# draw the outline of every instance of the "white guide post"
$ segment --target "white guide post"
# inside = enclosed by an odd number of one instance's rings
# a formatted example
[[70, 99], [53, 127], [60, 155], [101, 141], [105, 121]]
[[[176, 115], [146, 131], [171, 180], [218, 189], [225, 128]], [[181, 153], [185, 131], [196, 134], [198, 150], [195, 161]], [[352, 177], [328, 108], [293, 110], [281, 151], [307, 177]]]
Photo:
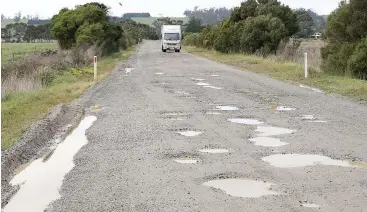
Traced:
[[308, 57], [307, 53], [303, 54], [305, 55], [304, 63], [305, 67], [305, 77], [307, 80], [308, 76]]
[[97, 80], [97, 56], [94, 56], [94, 80]]

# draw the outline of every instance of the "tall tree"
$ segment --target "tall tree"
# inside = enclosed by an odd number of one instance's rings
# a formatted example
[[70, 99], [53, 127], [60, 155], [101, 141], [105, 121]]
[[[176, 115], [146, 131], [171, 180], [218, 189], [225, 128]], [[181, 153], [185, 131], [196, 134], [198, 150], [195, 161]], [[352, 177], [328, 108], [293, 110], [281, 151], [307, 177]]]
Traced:
[[295, 13], [297, 17], [297, 20], [299, 28], [299, 32], [296, 33], [297, 36], [302, 37], [308, 37], [314, 33], [313, 29], [314, 25], [314, 23], [312, 18], [306, 10], [302, 8], [295, 10]]
[[197, 18], [193, 16], [191, 18], [190, 16], [188, 23], [187, 23], [185, 31], [188, 32], [197, 33], [195, 32], [200, 32], [202, 29], [202, 20]]

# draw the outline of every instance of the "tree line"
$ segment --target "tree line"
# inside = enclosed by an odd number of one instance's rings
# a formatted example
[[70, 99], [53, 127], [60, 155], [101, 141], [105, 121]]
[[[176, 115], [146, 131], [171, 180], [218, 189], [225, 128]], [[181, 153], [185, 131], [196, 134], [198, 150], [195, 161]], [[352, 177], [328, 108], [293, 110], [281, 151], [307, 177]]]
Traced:
[[281, 43], [285, 43], [292, 37], [308, 37], [313, 33], [326, 28], [325, 33], [325, 39], [328, 44], [322, 51], [323, 64], [321, 68], [325, 71], [335, 75], [350, 76], [365, 79], [367, 79], [367, 0], [354, 0], [349, 3], [341, 3], [339, 7], [330, 15], [326, 22], [324, 17], [316, 14], [310, 10], [301, 9], [293, 10], [276, 0], [245, 0], [240, 6], [233, 9], [228, 17], [224, 19], [218, 24], [204, 26], [202, 19], [192, 16], [186, 26], [185, 39], [186, 44], [215, 50], [225, 53], [233, 52], [251, 54], [256, 54], [265, 56], [276, 53]]
[[6, 25], [6, 27], [1, 29], [1, 37], [3, 41], [8, 42], [42, 42], [46, 41], [50, 42], [53, 38], [50, 31], [51, 27], [51, 24], [37, 25], [29, 25], [25, 23], [13, 23], [15, 24], [10, 24]]
[[[300, 28], [300, 32], [294, 35], [300, 37], [309, 37], [316, 32], [324, 33], [326, 26], [326, 19], [322, 16], [309, 9], [300, 8], [300, 9], [293, 10], [297, 17], [297, 21]], [[202, 27], [203, 26], [210, 25], [214, 25], [218, 24], [231, 15], [232, 9], [228, 9], [224, 7], [220, 8], [199, 9], [197, 6], [192, 10], [186, 10], [184, 13], [185, 16], [191, 18], [189, 19], [195, 22], [200, 21]], [[194, 30], [189, 32], [195, 32]]]

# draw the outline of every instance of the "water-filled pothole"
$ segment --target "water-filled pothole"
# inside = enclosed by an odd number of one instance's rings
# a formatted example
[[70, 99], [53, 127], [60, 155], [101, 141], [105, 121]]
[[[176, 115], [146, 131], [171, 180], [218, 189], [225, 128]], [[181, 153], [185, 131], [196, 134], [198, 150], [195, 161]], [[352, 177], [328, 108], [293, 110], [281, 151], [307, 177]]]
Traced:
[[185, 164], [194, 164], [198, 162], [198, 160], [190, 158], [181, 158], [179, 159], [175, 159], [174, 161], [178, 163]]
[[198, 150], [203, 153], [218, 154], [228, 153], [230, 151], [226, 149], [201, 149], [203, 150]]
[[214, 86], [207, 85], [209, 86], [204, 86], [204, 88], [210, 88], [218, 90], [221, 90], [223, 88]]
[[285, 128], [274, 127], [270, 127], [259, 126], [256, 130], [256, 131], [261, 133], [256, 136], [263, 137], [275, 136], [277, 135], [290, 134], [296, 132], [296, 130], [293, 130]]
[[203, 86], [209, 86], [211, 84], [200, 82], [198, 83], [196, 83], [196, 85]]
[[320, 208], [320, 205], [308, 203], [303, 203], [302, 206], [308, 208]]
[[195, 131], [179, 131], [181, 132], [176, 132], [179, 133], [181, 135], [188, 137], [192, 137], [201, 135], [202, 133], [203, 135], [203, 132]]
[[190, 95], [190, 93], [182, 91], [176, 91], [173, 93], [177, 94], [184, 95]]
[[208, 112], [205, 114], [212, 115], [220, 115], [222, 113], [214, 112]]
[[275, 108], [277, 109], [275, 110], [280, 111], [292, 111], [296, 110], [296, 108], [292, 108], [284, 106], [279, 106]]
[[44, 162], [42, 158], [36, 160], [11, 180], [10, 185], [20, 185], [20, 189], [13, 197], [5, 207], [4, 212], [17, 211], [44, 211], [51, 202], [60, 198], [59, 188], [61, 188], [64, 177], [75, 165], [73, 161], [74, 160], [74, 156], [82, 147], [88, 143], [87, 138], [85, 134], [87, 129], [89, 129], [97, 118], [94, 116], [88, 116], [83, 119], [75, 130], [70, 135], [66, 137], [64, 141], [57, 146], [53, 154]]
[[206, 182], [203, 185], [211, 187], [222, 190], [223, 191], [230, 196], [248, 198], [258, 198], [263, 196], [274, 195], [278, 195], [279, 193], [271, 190], [271, 187], [275, 185], [276, 184], [262, 182], [262, 181], [249, 180], [245, 179], [223, 179], [219, 180], [214, 180]]
[[320, 155], [311, 155], [291, 154], [275, 154], [277, 155], [273, 155], [262, 158], [263, 161], [267, 162], [272, 166], [280, 168], [288, 168], [303, 167], [317, 165], [339, 166], [344, 167], [353, 167], [348, 161], [344, 161], [332, 159], [328, 157]]
[[215, 74], [211, 75], [211, 77], [218, 77], [220, 75], [213, 75]]
[[232, 106], [216, 106], [216, 110], [229, 111], [239, 110], [239, 108]]
[[161, 75], [165, 74], [161, 72], [157, 72], [157, 73], [154, 74], [156, 75]]
[[257, 138], [253, 138], [249, 140], [255, 143], [254, 144], [258, 146], [271, 147], [278, 147], [287, 145], [289, 144], [285, 142], [281, 142], [281, 140], [279, 139], [268, 137], [255, 137]]
[[312, 123], [327, 123], [327, 121], [321, 120], [310, 120], [312, 121], [307, 121], [305, 122]]
[[130, 73], [133, 69], [134, 68], [125, 68], [125, 73]]
[[234, 119], [229, 119], [227, 120], [233, 123], [248, 125], [259, 125], [264, 123], [262, 122], [257, 120], [251, 119], [247, 119], [238, 118]]

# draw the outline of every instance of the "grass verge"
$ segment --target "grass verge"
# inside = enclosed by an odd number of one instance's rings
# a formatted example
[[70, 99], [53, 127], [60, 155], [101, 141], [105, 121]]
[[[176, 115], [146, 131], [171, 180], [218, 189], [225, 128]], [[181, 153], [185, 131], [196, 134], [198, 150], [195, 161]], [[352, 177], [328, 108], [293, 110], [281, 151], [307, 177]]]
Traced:
[[49, 43], [2, 43], [1, 48], [1, 56], [2, 63], [5, 63], [13, 58], [13, 56], [16, 58], [20, 57], [24, 57], [25, 55], [34, 53], [35, 52], [41, 52], [50, 49], [50, 50], [54, 50], [58, 47], [56, 42], [53, 42]]
[[326, 92], [340, 94], [361, 101], [367, 101], [367, 81], [338, 76], [333, 76], [310, 69], [309, 79], [304, 79], [304, 67], [300, 64], [272, 59], [266, 59], [250, 55], [236, 54], [225, 54], [217, 52], [213, 50], [206, 50], [206, 49], [189, 46], [185, 46], [185, 50], [190, 53], [207, 58], [211, 60], [215, 61], [260, 74], [264, 74], [276, 79], [296, 84], [301, 84], [316, 87]]
[[[84, 91], [95, 83], [93, 79], [93, 66], [82, 70], [72, 69], [64, 72], [64, 73], [56, 78], [50, 86], [42, 89], [30, 92], [17, 92], [6, 95], [2, 100], [2, 109], [1, 149], [4, 150], [8, 149], [18, 140], [19, 140], [32, 123], [43, 117], [49, 110], [49, 109], [58, 104], [67, 103], [79, 97]], [[127, 50], [116, 53], [101, 59], [98, 62], [98, 81], [102, 80], [110, 74], [118, 62], [126, 59], [135, 52], [136, 48], [132, 47]]]

